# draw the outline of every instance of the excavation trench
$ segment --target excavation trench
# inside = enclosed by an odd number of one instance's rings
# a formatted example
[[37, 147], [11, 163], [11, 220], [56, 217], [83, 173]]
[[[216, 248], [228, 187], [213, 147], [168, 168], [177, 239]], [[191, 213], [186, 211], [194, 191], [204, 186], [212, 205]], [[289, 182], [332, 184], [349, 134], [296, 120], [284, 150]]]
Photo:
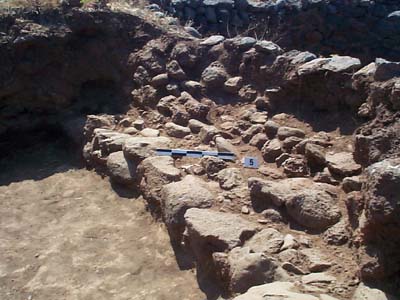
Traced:
[[[398, 122], [392, 109], [398, 104], [388, 102], [389, 93], [396, 93], [394, 81], [382, 84], [380, 93], [369, 94], [368, 82], [352, 75], [363, 66], [357, 58], [338, 56], [322, 59], [308, 52], [286, 51], [273, 43], [262, 44], [247, 38], [230, 39], [213, 45], [204, 45], [198, 40], [165, 32], [146, 19], [117, 12], [75, 9], [66, 12], [54, 11], [44, 12], [42, 18], [28, 15], [25, 21], [12, 17], [5, 22], [4, 44], [0, 44], [1, 78], [0, 86], [0, 241], [0, 299], [210, 299], [246, 292], [248, 287], [266, 282], [301, 279], [302, 271], [289, 278], [277, 272], [277, 278], [249, 278], [238, 272], [245, 284], [238, 289], [224, 265], [232, 253], [217, 236], [215, 241], [199, 236], [190, 237], [189, 224], [182, 220], [186, 210], [200, 206], [195, 203], [186, 204], [186, 192], [194, 192], [194, 201], [210, 192], [201, 206], [203, 212], [229, 218], [228, 212], [265, 228], [277, 228], [281, 233], [307, 236], [311, 241], [295, 247], [314, 247], [322, 251], [346, 252], [340, 260], [333, 254], [331, 265], [347, 269], [328, 269], [343, 282], [342, 286], [332, 283], [326, 290], [349, 300], [356, 284], [356, 249], [345, 231], [349, 247], [329, 248], [318, 234], [313, 234], [311, 223], [303, 223], [294, 210], [288, 215], [287, 203], [278, 203], [283, 213], [276, 211], [282, 224], [265, 223], [263, 212], [272, 207], [271, 203], [259, 210], [250, 200], [256, 200], [257, 185], [267, 184], [259, 177], [278, 183], [300, 176], [310, 186], [316, 186], [315, 182], [332, 183], [333, 192], [325, 193], [323, 198], [337, 213], [332, 217], [324, 214], [328, 209], [323, 209], [321, 218], [337, 221], [350, 214], [340, 182], [344, 177], [320, 173], [320, 179], [313, 177], [329, 167], [324, 150], [346, 155], [357, 175], [365, 171], [351, 157], [356, 154], [351, 135], [364, 130], [367, 143], [361, 152], [371, 163], [388, 157], [397, 150], [388, 137], [397, 137]], [[151, 161], [152, 145], [146, 148], [151, 138], [168, 142], [171, 147], [193, 148], [198, 147], [218, 148], [217, 137], [243, 154], [258, 157], [265, 171], [244, 169], [236, 162], [216, 166], [217, 171], [207, 167], [207, 163], [178, 160], [165, 162]], [[216, 175], [220, 168], [241, 170], [236, 189], [224, 188]], [[390, 129], [387, 135], [376, 137], [364, 126], [367, 118], [374, 119], [372, 112], [385, 117], [383, 123]], [[316, 156], [324, 158], [313, 171], [308, 170], [307, 143], [316, 143]], [[197, 193], [195, 188], [184, 189], [185, 179], [193, 177], [206, 188]], [[150, 212], [153, 200], [167, 227], [153, 219]], [[370, 115], [362, 117], [356, 112], [371, 99]], [[240, 237], [240, 249], [244, 249], [252, 235]], [[166, 202], [178, 199], [177, 210], [168, 209]], [[375, 151], [374, 139], [384, 142], [386, 148]], [[210, 228], [219, 227], [214, 218], [210, 218]], [[339, 206], [333, 205], [333, 193], [337, 196]], [[226, 233], [229, 237], [231, 226], [225, 224]], [[197, 174], [192, 166], [204, 168]], [[100, 172], [88, 171], [84, 167], [92, 167]], [[301, 259], [300, 268], [309, 268]]]

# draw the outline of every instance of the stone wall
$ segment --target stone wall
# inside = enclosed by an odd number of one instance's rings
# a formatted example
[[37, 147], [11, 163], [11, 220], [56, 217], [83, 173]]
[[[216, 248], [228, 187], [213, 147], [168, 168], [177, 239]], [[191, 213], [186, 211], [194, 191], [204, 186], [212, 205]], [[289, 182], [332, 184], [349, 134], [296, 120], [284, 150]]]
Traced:
[[294, 48], [316, 52], [326, 55], [334, 53], [356, 56], [368, 61], [372, 60], [376, 57], [382, 57], [397, 61], [400, 57], [400, 2], [395, 0], [277, 0], [269, 0], [261, 2], [249, 0], [167, 0], [160, 3], [167, 12], [179, 18], [184, 23], [193, 22], [194, 27], [199, 27], [202, 32], [217, 32], [232, 36], [243, 32], [252, 33], [258, 37], [273, 40], [286, 48]]

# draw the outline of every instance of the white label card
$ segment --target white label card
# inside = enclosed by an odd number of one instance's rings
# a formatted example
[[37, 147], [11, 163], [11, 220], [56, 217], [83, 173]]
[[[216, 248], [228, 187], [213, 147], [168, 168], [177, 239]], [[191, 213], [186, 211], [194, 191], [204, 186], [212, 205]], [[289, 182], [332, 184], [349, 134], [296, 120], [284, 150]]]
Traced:
[[243, 166], [249, 168], [258, 168], [259, 166], [258, 159], [255, 157], [245, 157], [243, 160]]

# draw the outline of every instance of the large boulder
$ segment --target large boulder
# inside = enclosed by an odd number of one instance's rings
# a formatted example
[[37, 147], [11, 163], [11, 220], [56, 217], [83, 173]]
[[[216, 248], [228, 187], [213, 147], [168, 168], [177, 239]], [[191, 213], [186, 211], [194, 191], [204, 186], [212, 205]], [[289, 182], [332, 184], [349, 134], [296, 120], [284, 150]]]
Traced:
[[334, 56], [330, 58], [318, 58], [304, 64], [299, 67], [297, 73], [302, 76], [318, 72], [333, 72], [340, 73], [338, 72], [357, 71], [361, 67], [361, 63], [359, 59], [346, 56]]
[[283, 140], [289, 137], [294, 137], [303, 138], [305, 137], [305, 133], [303, 130], [296, 128], [288, 127], [282, 126], [284, 127], [279, 127], [278, 132], [277, 130], [277, 135], [280, 140]]
[[372, 288], [362, 283], [360, 283], [360, 284], [357, 288], [351, 300], [394, 300], [398, 299], [393, 296], [389, 295], [382, 291], [378, 289], [374, 288]]
[[187, 210], [184, 217], [186, 222], [187, 230], [187, 234], [191, 247], [195, 253], [201, 254], [203, 250], [207, 252], [222, 252], [233, 249], [235, 247], [240, 246], [255, 233], [257, 228], [255, 224], [247, 220], [236, 214], [219, 212], [208, 209], [191, 208]]
[[192, 175], [187, 175], [181, 181], [169, 183], [163, 187], [161, 191], [162, 211], [164, 220], [171, 235], [171, 240], [180, 240], [185, 224], [184, 216], [186, 211], [190, 208], [207, 208], [212, 206], [215, 197], [206, 182], [199, 178]]
[[100, 149], [103, 155], [107, 155], [113, 152], [121, 151], [127, 139], [131, 138], [130, 135], [107, 129], [96, 128], [93, 132], [94, 135], [93, 140], [93, 149], [96, 150]]
[[[382, 279], [382, 277], [388, 277], [392, 274], [398, 273], [400, 269], [400, 256], [398, 250], [400, 246], [400, 240], [392, 237], [400, 236], [400, 219], [399, 221], [400, 209], [399, 195], [400, 187], [400, 158], [394, 159], [387, 159], [374, 164], [367, 168], [367, 178], [362, 190], [365, 200], [364, 215], [365, 217], [362, 223], [362, 229], [365, 242], [370, 249], [376, 249], [377, 255], [372, 255], [378, 258], [378, 264], [374, 264], [366, 263], [361, 266], [361, 274], [364, 279]], [[367, 251], [368, 256], [373, 253]]]
[[279, 252], [284, 241], [284, 236], [280, 232], [275, 229], [271, 228], [267, 228], [257, 233], [248, 241], [247, 241], [245, 245], [250, 248], [251, 252], [256, 252], [268, 254], [274, 254]]
[[140, 185], [140, 189], [144, 197], [150, 205], [151, 209], [157, 213], [160, 213], [161, 205], [161, 191], [164, 186], [172, 182], [179, 181], [181, 178], [181, 173], [179, 169], [174, 166], [174, 161], [172, 157], [162, 156], [157, 156], [153, 157], [149, 157], [143, 160], [138, 167], [137, 172], [138, 176], [141, 180]]
[[136, 182], [137, 178], [136, 169], [136, 165], [130, 161], [126, 159], [122, 151], [118, 151], [110, 154], [108, 157], [106, 167], [107, 165], [107, 170], [111, 180], [114, 182], [132, 187], [132, 185]]
[[201, 79], [204, 84], [207, 88], [216, 88], [223, 87], [224, 84], [228, 76], [222, 64], [218, 62], [213, 62], [203, 71], [201, 75]]
[[361, 171], [361, 165], [357, 164], [354, 160], [352, 153], [348, 152], [339, 152], [341, 153], [328, 154], [326, 155], [326, 159], [328, 167], [331, 172], [340, 176], [350, 176], [359, 174]]
[[171, 140], [166, 137], [133, 137], [129, 136], [125, 141], [123, 147], [123, 151], [126, 157], [137, 164], [144, 159], [151, 156], [155, 156], [155, 150], [158, 148], [168, 148], [171, 144]]
[[261, 150], [262, 154], [263, 157], [266, 162], [271, 162], [269, 163], [275, 162], [275, 159], [280, 156], [283, 152], [282, 150], [280, 141], [277, 139], [274, 139], [267, 141], [264, 145]]
[[298, 223], [308, 228], [319, 230], [323, 230], [336, 223], [341, 219], [341, 213], [337, 205], [337, 200], [333, 198], [330, 194], [324, 191], [316, 190], [308, 190], [290, 197], [286, 203], [286, 207], [289, 215]]
[[337, 205], [337, 201], [332, 195], [338, 193], [337, 189], [327, 184], [316, 183], [309, 179], [305, 178], [293, 178], [276, 181], [270, 181], [253, 177], [248, 179], [248, 184], [252, 203], [255, 210], [260, 211], [273, 205], [277, 206], [281, 206], [285, 205], [289, 215], [298, 223], [308, 228], [322, 230], [338, 222], [341, 216], [341, 213]]
[[235, 300], [275, 300], [279, 299], [292, 300], [321, 300], [320, 297], [309, 294], [305, 294], [299, 291], [299, 290], [295, 284], [290, 282], [283, 282], [275, 281], [277, 282], [269, 283], [252, 287], [245, 293], [232, 299]]
[[219, 277], [224, 284], [225, 282], [225, 288], [229, 291], [235, 293], [242, 293], [248, 290], [252, 286], [274, 281], [275, 271], [277, 267], [275, 262], [263, 254], [251, 252], [250, 247], [236, 247], [227, 255], [220, 253], [215, 253], [213, 256]]

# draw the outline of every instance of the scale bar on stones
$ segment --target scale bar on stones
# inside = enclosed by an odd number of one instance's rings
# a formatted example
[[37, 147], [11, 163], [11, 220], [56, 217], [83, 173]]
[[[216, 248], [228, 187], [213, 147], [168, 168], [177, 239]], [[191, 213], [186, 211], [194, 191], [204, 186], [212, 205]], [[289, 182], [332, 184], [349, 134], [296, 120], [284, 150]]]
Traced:
[[228, 152], [207, 151], [203, 151], [179, 149], [156, 149], [156, 151], [157, 155], [162, 156], [168, 156], [183, 157], [183, 156], [195, 158], [200, 158], [206, 156], [212, 156], [220, 158], [224, 160], [229, 160], [234, 161], [236, 157], [234, 153]]

